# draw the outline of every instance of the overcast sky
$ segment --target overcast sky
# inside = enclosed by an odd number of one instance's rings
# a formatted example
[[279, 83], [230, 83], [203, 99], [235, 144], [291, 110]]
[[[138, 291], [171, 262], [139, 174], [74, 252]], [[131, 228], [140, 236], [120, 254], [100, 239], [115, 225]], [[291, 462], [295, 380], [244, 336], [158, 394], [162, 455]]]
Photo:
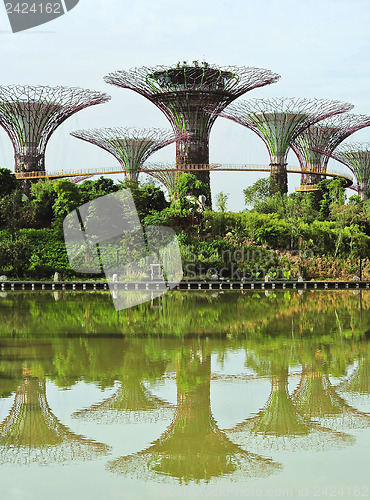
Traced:
[[[370, 2], [366, 0], [188, 0], [184, 2], [169, 0], [80, 0], [79, 4], [67, 14], [43, 26], [15, 34], [11, 32], [4, 5], [0, 4], [0, 84], [30, 84], [74, 86], [104, 91], [113, 97], [109, 103], [92, 107], [77, 113], [60, 126], [49, 141], [46, 156], [46, 168], [51, 171], [63, 168], [111, 166], [118, 165], [114, 157], [98, 148], [68, 135], [72, 130], [114, 126], [127, 126], [169, 128], [169, 123], [161, 111], [143, 97], [131, 91], [105, 84], [102, 77], [112, 71], [142, 66], [171, 65], [181, 61], [204, 60], [217, 65], [255, 66], [270, 69], [282, 76], [279, 82], [250, 92], [240, 99], [259, 97], [312, 97], [343, 100], [355, 104], [354, 113], [370, 115]], [[210, 162], [268, 164], [269, 158], [265, 145], [252, 131], [219, 117], [212, 130], [210, 141]], [[255, 181], [262, 174], [217, 172], [210, 175], [213, 197], [221, 190], [230, 194], [229, 209], [238, 210], [244, 209], [242, 189]], [[8, 135], [0, 128], [0, 165], [13, 169], [13, 151]], [[154, 154], [150, 160], [173, 161], [175, 149], [173, 145]], [[364, 128], [346, 141], [370, 142], [370, 130]], [[299, 185], [299, 175], [290, 174], [289, 191]], [[289, 164], [298, 165], [296, 157], [290, 153]]]

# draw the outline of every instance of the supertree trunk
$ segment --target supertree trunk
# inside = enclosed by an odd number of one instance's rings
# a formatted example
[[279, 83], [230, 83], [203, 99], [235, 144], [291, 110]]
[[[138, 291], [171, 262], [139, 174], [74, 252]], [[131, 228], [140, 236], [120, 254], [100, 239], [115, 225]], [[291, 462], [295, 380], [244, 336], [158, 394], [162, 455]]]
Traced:
[[288, 189], [287, 164], [284, 157], [273, 157], [273, 158], [270, 164], [271, 170], [271, 189], [272, 193], [280, 192], [283, 193], [287, 193]]

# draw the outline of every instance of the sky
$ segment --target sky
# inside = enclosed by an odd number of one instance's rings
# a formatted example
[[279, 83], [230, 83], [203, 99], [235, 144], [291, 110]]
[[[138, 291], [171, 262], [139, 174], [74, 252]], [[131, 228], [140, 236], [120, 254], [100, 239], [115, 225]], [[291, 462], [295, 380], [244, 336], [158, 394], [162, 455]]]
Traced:
[[[4, 6], [0, 3], [0, 85], [21, 84], [79, 87], [108, 93], [112, 98], [110, 102], [84, 109], [66, 120], [52, 135], [46, 150], [46, 170], [51, 171], [59, 169], [113, 167], [118, 163], [113, 156], [97, 147], [68, 135], [74, 130], [107, 127], [170, 128], [169, 122], [161, 111], [146, 99], [133, 91], [106, 84], [102, 78], [109, 72], [144, 66], [171, 65], [181, 61], [203, 60], [219, 66], [249, 66], [269, 69], [282, 76], [277, 83], [250, 91], [239, 99], [279, 97], [304, 97], [342, 100], [354, 104], [353, 113], [370, 115], [370, 29], [370, 2], [366, 0], [189, 0], [182, 2], [166, 0], [80, 0], [77, 6], [65, 15], [47, 24], [19, 33], [12, 34]], [[251, 130], [219, 117], [212, 128], [210, 139], [210, 162], [235, 164], [269, 164], [269, 158], [266, 146]], [[210, 175], [213, 198], [221, 191], [229, 194], [228, 210], [244, 210], [243, 189], [265, 174], [246, 172], [215, 172]], [[0, 166], [14, 170], [13, 149], [7, 134], [0, 127]], [[152, 155], [150, 161], [175, 161], [175, 146], [171, 145]], [[370, 129], [355, 132], [346, 142], [370, 142]], [[300, 174], [290, 174], [288, 178], [290, 193], [300, 184]], [[288, 158], [290, 165], [299, 165], [295, 155], [291, 152]], [[330, 159], [329, 166], [336, 167], [337, 163]]]

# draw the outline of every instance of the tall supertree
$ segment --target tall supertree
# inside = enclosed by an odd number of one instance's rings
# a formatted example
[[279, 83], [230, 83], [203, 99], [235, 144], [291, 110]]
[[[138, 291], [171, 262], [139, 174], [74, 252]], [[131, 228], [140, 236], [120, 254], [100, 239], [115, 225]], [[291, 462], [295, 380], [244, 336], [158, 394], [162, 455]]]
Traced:
[[[35, 86], [10, 85], [12, 86], [0, 86], [0, 125], [5, 129], [13, 144], [15, 155], [15, 172], [32, 171], [45, 171], [45, 150], [50, 137], [58, 126], [73, 114], [89, 106], [107, 102], [111, 98], [107, 94], [78, 88]], [[30, 181], [25, 181], [25, 188]]]
[[341, 142], [355, 132], [365, 127], [370, 126], [370, 116], [358, 115], [345, 113], [337, 115], [310, 126], [301, 132], [292, 143], [291, 146], [298, 158], [300, 165], [307, 173], [302, 174], [301, 181], [302, 185], [315, 185], [323, 179], [321, 173], [325, 173], [327, 169], [327, 165], [331, 155]]
[[363, 200], [367, 200], [367, 193], [370, 188], [370, 143], [347, 143], [339, 146], [331, 153], [330, 157], [340, 162], [349, 168], [353, 174], [356, 182], [351, 187], [356, 190]]
[[[133, 90], [150, 100], [154, 104], [164, 113], [170, 122], [174, 131], [179, 132], [192, 132], [191, 136], [178, 142], [176, 152], [176, 164], [180, 168], [190, 164], [209, 165], [209, 134], [217, 114], [238, 97], [255, 88], [270, 84], [279, 80], [279, 75], [268, 70], [250, 67], [219, 67], [203, 62], [193, 61], [191, 66], [185, 61], [174, 66], [159, 66], [152, 68], [136, 68], [129, 71], [118, 71], [107, 75], [104, 80], [110, 84]], [[199, 179], [209, 184], [209, 173], [207, 169], [195, 173]], [[216, 114], [207, 113], [206, 109], [210, 110]]]
[[70, 133], [75, 137], [96, 145], [104, 149], [116, 157], [120, 163], [127, 178], [137, 181], [140, 172], [144, 163], [150, 155], [162, 148], [188, 135], [188, 134], [175, 133], [161, 129], [147, 129], [125, 128], [115, 127], [117, 128], [108, 128], [88, 130], [81, 130]]
[[312, 124], [329, 117], [352, 109], [354, 105], [333, 100], [296, 98], [272, 98], [270, 99], [256, 99], [234, 103], [218, 115], [232, 120], [251, 129], [265, 142], [270, 156], [271, 176], [276, 185], [274, 190], [286, 193], [288, 189], [287, 180], [287, 156], [292, 143], [300, 133]]

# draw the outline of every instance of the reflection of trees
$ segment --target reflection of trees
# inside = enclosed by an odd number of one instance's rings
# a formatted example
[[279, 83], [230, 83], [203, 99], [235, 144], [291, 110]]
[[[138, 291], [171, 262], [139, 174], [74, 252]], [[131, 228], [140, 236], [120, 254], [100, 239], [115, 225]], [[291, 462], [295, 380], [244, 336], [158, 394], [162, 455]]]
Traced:
[[108, 454], [110, 447], [106, 445], [73, 433], [57, 419], [50, 409], [46, 397], [46, 386], [45, 381], [34, 377], [33, 378], [26, 368], [24, 382], [17, 389], [13, 405], [8, 416], [0, 425], [0, 463], [7, 463], [28, 464], [35, 462], [46, 464], [53, 462], [62, 462], [74, 460], [86, 460]]
[[131, 377], [127, 377], [120, 380], [120, 387], [116, 393], [111, 397], [99, 404], [93, 405], [89, 408], [77, 411], [72, 416], [76, 418], [83, 418], [86, 420], [97, 420], [105, 423], [117, 421], [124, 421], [143, 422], [154, 421], [168, 416], [172, 406], [167, 402], [150, 393], [145, 386], [143, 382]]
[[354, 444], [354, 438], [346, 434], [333, 431], [323, 427], [311, 420], [310, 415], [301, 412], [290, 396], [288, 390], [288, 376], [289, 364], [293, 364], [295, 359], [294, 343], [288, 344], [282, 342], [270, 341], [266, 340], [264, 345], [253, 344], [253, 352], [247, 352], [247, 364], [255, 369], [258, 373], [263, 375], [268, 374], [271, 379], [271, 391], [264, 408], [255, 415], [238, 424], [234, 428], [227, 431], [228, 436], [247, 447], [252, 447], [259, 450], [284, 449], [322, 449]]
[[210, 403], [210, 356], [203, 349], [186, 351], [183, 347], [177, 362], [177, 405], [174, 417], [170, 425], [160, 438], [147, 449], [132, 455], [119, 458], [108, 463], [108, 468], [112, 471], [149, 479], [153, 474], [158, 478], [170, 477], [180, 482], [201, 481], [207, 481], [220, 476], [242, 473], [244, 477], [266, 476], [278, 470], [280, 466], [269, 459], [244, 451], [238, 446], [231, 442], [227, 437], [218, 427], [211, 412]]
[[370, 426], [370, 416], [355, 409], [348, 405], [343, 398], [339, 396], [329, 380], [329, 376], [318, 369], [317, 366], [310, 364], [303, 364], [302, 373], [300, 382], [292, 397], [293, 400], [299, 412], [307, 418], [314, 419], [324, 426], [337, 429], [344, 429], [365, 428]]
[[165, 372], [167, 361], [164, 353], [161, 349], [161, 342], [154, 346], [152, 342], [138, 341], [125, 341], [125, 346], [121, 353], [120, 363], [116, 367], [116, 375], [121, 385], [114, 395], [100, 403], [73, 413], [74, 418], [83, 418], [87, 420], [97, 420], [105, 423], [116, 421], [137, 421], [146, 422], [170, 416], [172, 405], [152, 394], [146, 387], [144, 381], [154, 381], [161, 377]]
[[361, 346], [357, 361], [357, 366], [351, 374], [350, 377], [339, 386], [338, 391], [348, 400], [353, 404], [356, 404], [362, 401], [369, 401], [370, 391], [370, 358], [369, 354], [370, 346], [366, 343], [365, 345]]
[[146, 303], [121, 311], [118, 318], [109, 292], [63, 292], [61, 299], [55, 302], [53, 293], [45, 292], [37, 294], [19, 292], [0, 299], [1, 334], [25, 336], [31, 333], [39, 333], [41, 327], [44, 334], [64, 336], [66, 332], [70, 334], [124, 334], [130, 336], [151, 334], [183, 337], [192, 334], [223, 334], [232, 337], [263, 337], [272, 325], [280, 332], [292, 331], [294, 335], [325, 331], [338, 336], [349, 335], [362, 336], [370, 319], [370, 294], [362, 293], [362, 324], [360, 320], [359, 296], [353, 295], [352, 291], [323, 291], [307, 292], [301, 298], [297, 292], [273, 291], [269, 297], [254, 292], [226, 291], [217, 295], [213, 292], [205, 291], [172, 291], [153, 301], [162, 303], [160, 308], [153, 308], [151, 302]]

